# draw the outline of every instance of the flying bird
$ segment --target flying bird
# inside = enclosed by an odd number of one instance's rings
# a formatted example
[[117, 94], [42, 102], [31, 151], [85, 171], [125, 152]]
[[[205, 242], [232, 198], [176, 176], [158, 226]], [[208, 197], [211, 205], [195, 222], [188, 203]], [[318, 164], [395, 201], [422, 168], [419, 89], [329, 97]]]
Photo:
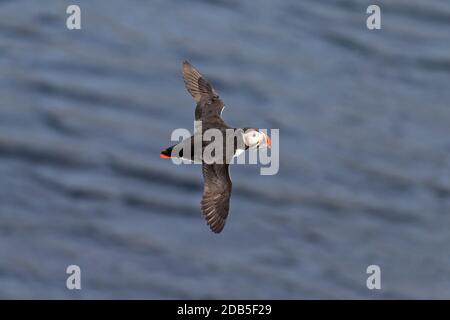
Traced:
[[[194, 135], [178, 144], [163, 150], [160, 154], [160, 158], [179, 158], [202, 163], [202, 169], [204, 180], [204, 189], [201, 204], [202, 213], [211, 230], [215, 233], [220, 233], [224, 228], [229, 211], [232, 183], [229, 173], [229, 165], [232, 159], [248, 149], [271, 147], [271, 139], [267, 134], [255, 128], [233, 128], [228, 126], [221, 117], [225, 105], [215, 90], [201, 73], [186, 60], [182, 66], [183, 77], [186, 88], [196, 102], [195, 116], [196, 124], [201, 123], [201, 129], [198, 125], [194, 130]], [[202, 137], [206, 131], [212, 129], [219, 130], [227, 138], [226, 132], [233, 132], [232, 143], [227, 144], [225, 140], [217, 157], [206, 158], [203, 151], [213, 141], [205, 141]], [[183, 152], [189, 150], [191, 152]]]

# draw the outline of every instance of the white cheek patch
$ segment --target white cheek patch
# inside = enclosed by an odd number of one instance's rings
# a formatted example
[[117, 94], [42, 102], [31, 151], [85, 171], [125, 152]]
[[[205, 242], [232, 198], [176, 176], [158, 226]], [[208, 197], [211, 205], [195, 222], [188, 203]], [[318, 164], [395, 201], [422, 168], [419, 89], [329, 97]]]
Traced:
[[257, 138], [259, 137], [255, 137], [254, 138], [253, 133], [249, 133], [251, 134], [248, 134], [246, 138], [248, 146], [253, 146], [257, 144], [259, 139]]
[[260, 145], [264, 142], [265, 138], [266, 137], [262, 134], [259, 134], [258, 143], [258, 145]]

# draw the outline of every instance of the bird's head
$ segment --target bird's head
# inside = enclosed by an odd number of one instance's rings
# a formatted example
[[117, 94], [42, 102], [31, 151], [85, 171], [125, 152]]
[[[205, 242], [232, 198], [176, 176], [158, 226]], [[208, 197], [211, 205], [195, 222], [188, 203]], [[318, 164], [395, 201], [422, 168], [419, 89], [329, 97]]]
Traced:
[[265, 133], [259, 130], [259, 129], [252, 128], [248, 128], [243, 130], [245, 131], [244, 135], [244, 143], [250, 148], [264, 148], [266, 147], [271, 148], [271, 140], [269, 136]]

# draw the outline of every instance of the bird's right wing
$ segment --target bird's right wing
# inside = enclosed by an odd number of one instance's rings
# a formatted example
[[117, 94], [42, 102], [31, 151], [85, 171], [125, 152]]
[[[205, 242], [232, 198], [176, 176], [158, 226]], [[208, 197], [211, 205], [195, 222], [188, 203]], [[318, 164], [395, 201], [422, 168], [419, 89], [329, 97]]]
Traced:
[[212, 231], [219, 234], [223, 229], [229, 212], [229, 206], [232, 184], [229, 174], [229, 164], [209, 164], [203, 163], [204, 191], [201, 203], [202, 211], [207, 223]]

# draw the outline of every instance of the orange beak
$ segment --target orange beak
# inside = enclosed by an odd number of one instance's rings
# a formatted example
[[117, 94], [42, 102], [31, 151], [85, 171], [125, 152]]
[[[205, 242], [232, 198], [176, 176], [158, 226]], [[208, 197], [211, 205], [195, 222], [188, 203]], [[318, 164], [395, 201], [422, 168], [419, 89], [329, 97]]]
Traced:
[[266, 136], [266, 146], [267, 144], [268, 148], [271, 148], [271, 140], [269, 136], [267, 134]]

